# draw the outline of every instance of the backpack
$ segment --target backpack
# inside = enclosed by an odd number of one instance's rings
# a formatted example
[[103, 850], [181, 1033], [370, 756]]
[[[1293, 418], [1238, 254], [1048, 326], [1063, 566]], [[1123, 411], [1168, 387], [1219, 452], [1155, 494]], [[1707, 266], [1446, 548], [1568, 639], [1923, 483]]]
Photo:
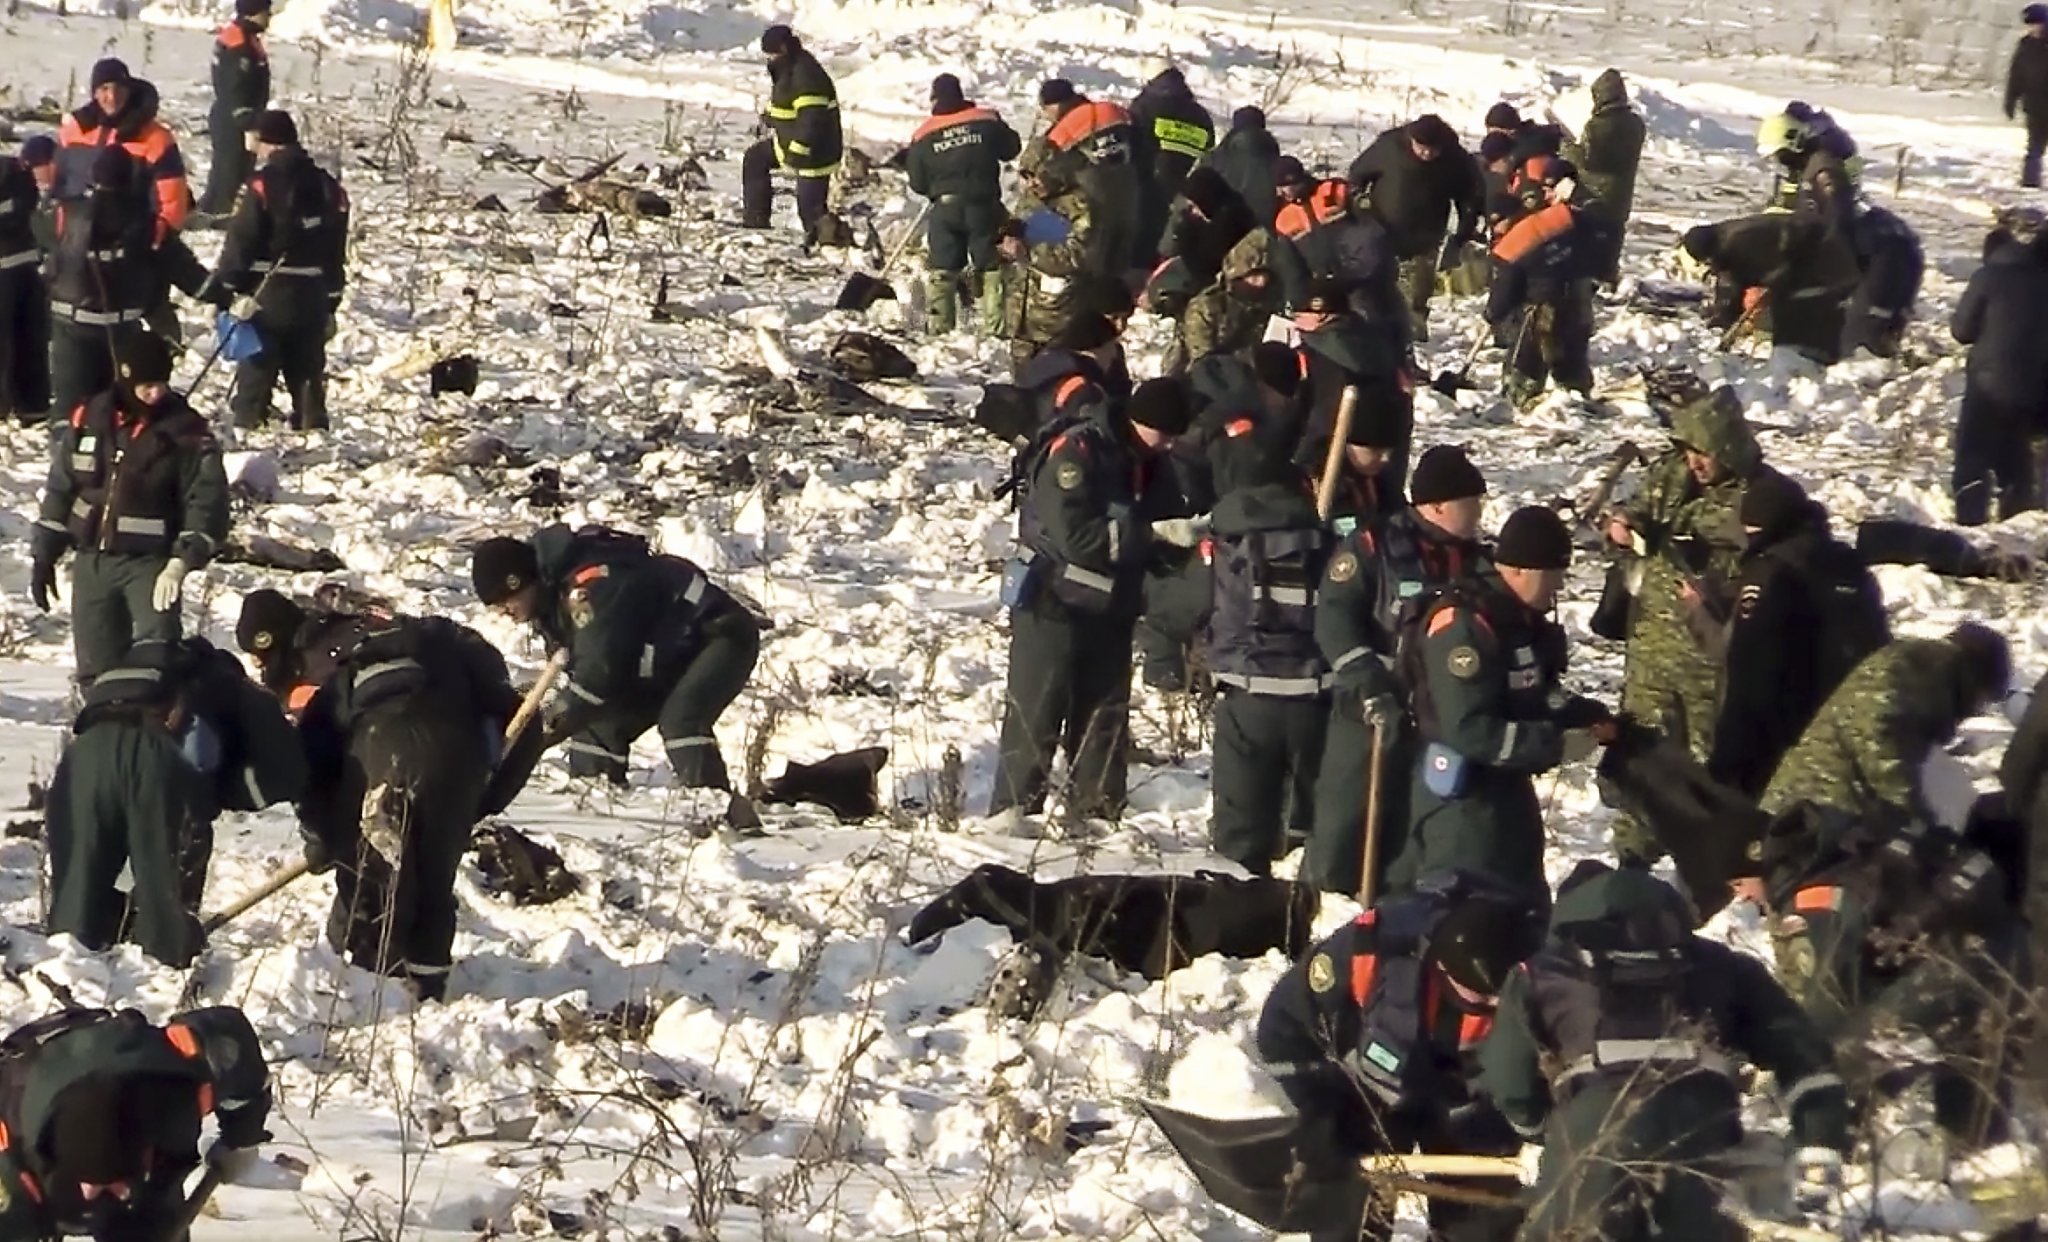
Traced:
[[1859, 555], [1846, 546], [1829, 539], [1820, 554], [1813, 558], [1805, 579], [1820, 639], [1813, 671], [1818, 703], [1823, 703], [1862, 661], [1892, 640], [1881, 593]]

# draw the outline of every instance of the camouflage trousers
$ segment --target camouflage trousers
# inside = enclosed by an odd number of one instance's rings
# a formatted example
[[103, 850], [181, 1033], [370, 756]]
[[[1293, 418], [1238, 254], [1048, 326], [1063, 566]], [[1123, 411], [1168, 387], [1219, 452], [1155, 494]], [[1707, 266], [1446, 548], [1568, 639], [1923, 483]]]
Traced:
[[[1644, 650], [1639, 636], [1631, 640], [1620, 705], [1622, 710], [1683, 744], [1694, 757], [1704, 763], [1711, 751], [1718, 710], [1720, 667], [1708, 656], [1689, 644]], [[1616, 855], [1654, 861], [1664, 853], [1652, 834], [1631, 816], [1618, 813], [1612, 826]]]
[[1428, 327], [1430, 311], [1430, 301], [1437, 284], [1437, 253], [1433, 250], [1421, 255], [1402, 260], [1398, 267], [1398, 285], [1409, 311], [1411, 326], [1415, 341], [1426, 342], [1429, 338]]

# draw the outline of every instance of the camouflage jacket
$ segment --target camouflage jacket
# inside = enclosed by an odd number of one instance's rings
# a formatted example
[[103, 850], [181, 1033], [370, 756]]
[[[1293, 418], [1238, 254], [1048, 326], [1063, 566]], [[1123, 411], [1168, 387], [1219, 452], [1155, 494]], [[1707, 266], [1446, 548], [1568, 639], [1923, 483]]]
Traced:
[[1645, 119], [1630, 107], [1624, 94], [1620, 98], [1599, 102], [1578, 141], [1566, 145], [1565, 156], [1579, 171], [1580, 181], [1596, 208], [1612, 219], [1626, 221], [1632, 209], [1638, 170], [1647, 135]]
[[1920, 782], [1921, 766], [1936, 747], [1945, 744], [1968, 709], [1961, 699], [1960, 653], [1950, 643], [1937, 639], [1898, 639], [1866, 659], [1838, 687], [1778, 767], [1759, 804], [1773, 815], [1804, 800], [1841, 809], [1862, 817], [1910, 815], [1928, 817]]
[[[1065, 239], [1030, 244], [1024, 257], [1004, 268], [1003, 322], [1011, 339], [1043, 343], [1052, 340], [1066, 323], [1073, 306], [1071, 287], [1075, 277], [1087, 272], [1102, 270], [1094, 250], [1094, 225], [1086, 198], [1077, 187], [1052, 196], [1038, 210], [1050, 211], [1065, 219], [1069, 228]], [[1026, 205], [1020, 204], [1020, 216]]]
[[[1722, 596], [1739, 576], [1747, 539], [1737, 514], [1745, 479], [1763, 469], [1760, 450], [1735, 401], [1724, 390], [1678, 410], [1673, 417], [1673, 447], [1650, 464], [1643, 488], [1623, 510], [1638, 539], [1634, 551], [1643, 559], [1630, 632], [1631, 666], [1700, 645], [1693, 637], [1703, 620], [1683, 596], [1689, 583], [1707, 600]], [[1688, 470], [1683, 449], [1687, 444], [1707, 453], [1723, 465], [1725, 473], [1714, 484], [1702, 485]]]
[[[1268, 265], [1273, 236], [1263, 229], [1254, 229], [1236, 244], [1225, 257], [1219, 276], [1190, 302], [1181, 320], [1181, 336], [1190, 361], [1215, 353], [1228, 353], [1249, 349], [1262, 341], [1269, 318], [1280, 310], [1280, 298]], [[1252, 291], [1236, 283], [1256, 272], [1268, 273], [1268, 286], [1255, 297], [1245, 296]]]

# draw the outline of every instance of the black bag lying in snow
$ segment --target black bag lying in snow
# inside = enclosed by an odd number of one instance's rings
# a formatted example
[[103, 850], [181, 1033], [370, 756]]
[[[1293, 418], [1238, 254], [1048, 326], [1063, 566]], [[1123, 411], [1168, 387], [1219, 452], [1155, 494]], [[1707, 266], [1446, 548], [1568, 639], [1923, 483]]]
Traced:
[[1020, 941], [1030, 941], [1062, 954], [1079, 953], [1105, 958], [1124, 969], [1155, 980], [1208, 953], [1253, 959], [1277, 948], [1291, 959], [1299, 958], [1309, 945], [1316, 900], [1307, 886], [1271, 878], [1243, 879], [1207, 872], [1190, 875], [1091, 875], [1041, 883], [1014, 869], [988, 863], [917, 913], [907, 932], [913, 945], [977, 917], [1005, 927]]
[[786, 762], [782, 775], [765, 782], [759, 801], [771, 805], [817, 804], [831, 811], [843, 822], [855, 822], [877, 813], [879, 806], [876, 784], [877, 773], [887, 764], [890, 752], [887, 747], [870, 747], [831, 756], [812, 764]]
[[[548, 904], [577, 892], [581, 885], [580, 878], [568, 870], [559, 852], [519, 831], [511, 825], [502, 821], [477, 824], [471, 842], [486, 888], [509, 899], [516, 906]], [[539, 728], [527, 731], [538, 736]]]

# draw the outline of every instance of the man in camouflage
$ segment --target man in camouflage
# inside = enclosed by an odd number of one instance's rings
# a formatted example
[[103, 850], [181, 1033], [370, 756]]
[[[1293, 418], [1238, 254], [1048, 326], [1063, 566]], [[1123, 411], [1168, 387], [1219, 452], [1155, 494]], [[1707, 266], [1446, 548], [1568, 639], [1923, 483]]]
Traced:
[[1180, 321], [1180, 358], [1169, 366], [1169, 373], [1177, 371], [1210, 354], [1248, 351], [1262, 340], [1270, 318], [1281, 308], [1270, 265], [1270, 252], [1275, 240], [1265, 229], [1253, 229], [1226, 254], [1218, 277], [1190, 301]]
[[1617, 282], [1625, 228], [1632, 210], [1636, 179], [1648, 132], [1644, 118], [1630, 106], [1625, 82], [1619, 71], [1609, 68], [1595, 79], [1590, 88], [1594, 109], [1577, 141], [1565, 144], [1565, 158], [1578, 170], [1580, 187], [1588, 194], [1587, 208], [1603, 217], [1609, 228], [1594, 275], [1610, 287]]
[[1041, 164], [1029, 177], [1038, 208], [1005, 224], [998, 233], [997, 252], [1003, 263], [1003, 320], [1010, 343], [1014, 374], [1066, 327], [1075, 314], [1074, 281], [1082, 275], [1109, 273], [1114, 265], [1102, 251], [1089, 204], [1074, 173], [1074, 156], [1057, 156]]
[[[1712, 752], [1721, 674], [1711, 643], [1703, 641], [1704, 600], [1720, 592], [1701, 589], [1701, 582], [1728, 584], [1739, 578], [1747, 537], [1740, 524], [1739, 505], [1745, 481], [1764, 470], [1761, 451], [1730, 388], [1709, 391], [1695, 378], [1686, 376], [1681, 384], [1651, 393], [1655, 402], [1670, 411], [1672, 447], [1650, 464], [1645, 482], [1634, 498], [1608, 518], [1608, 539], [1634, 557], [1622, 709], [1680, 742], [1704, 763]], [[1648, 831], [1628, 817], [1616, 817], [1615, 849], [1622, 858], [1654, 858], [1659, 851]]]
[[1952, 739], [1961, 722], [2007, 694], [2011, 659], [2003, 636], [1971, 622], [1940, 639], [1899, 638], [1866, 659], [1838, 687], [1779, 766], [1759, 802], [1765, 811], [1777, 813], [1803, 801], [1839, 809], [1859, 817], [1932, 819], [1921, 784], [1922, 767], [1932, 752]]

